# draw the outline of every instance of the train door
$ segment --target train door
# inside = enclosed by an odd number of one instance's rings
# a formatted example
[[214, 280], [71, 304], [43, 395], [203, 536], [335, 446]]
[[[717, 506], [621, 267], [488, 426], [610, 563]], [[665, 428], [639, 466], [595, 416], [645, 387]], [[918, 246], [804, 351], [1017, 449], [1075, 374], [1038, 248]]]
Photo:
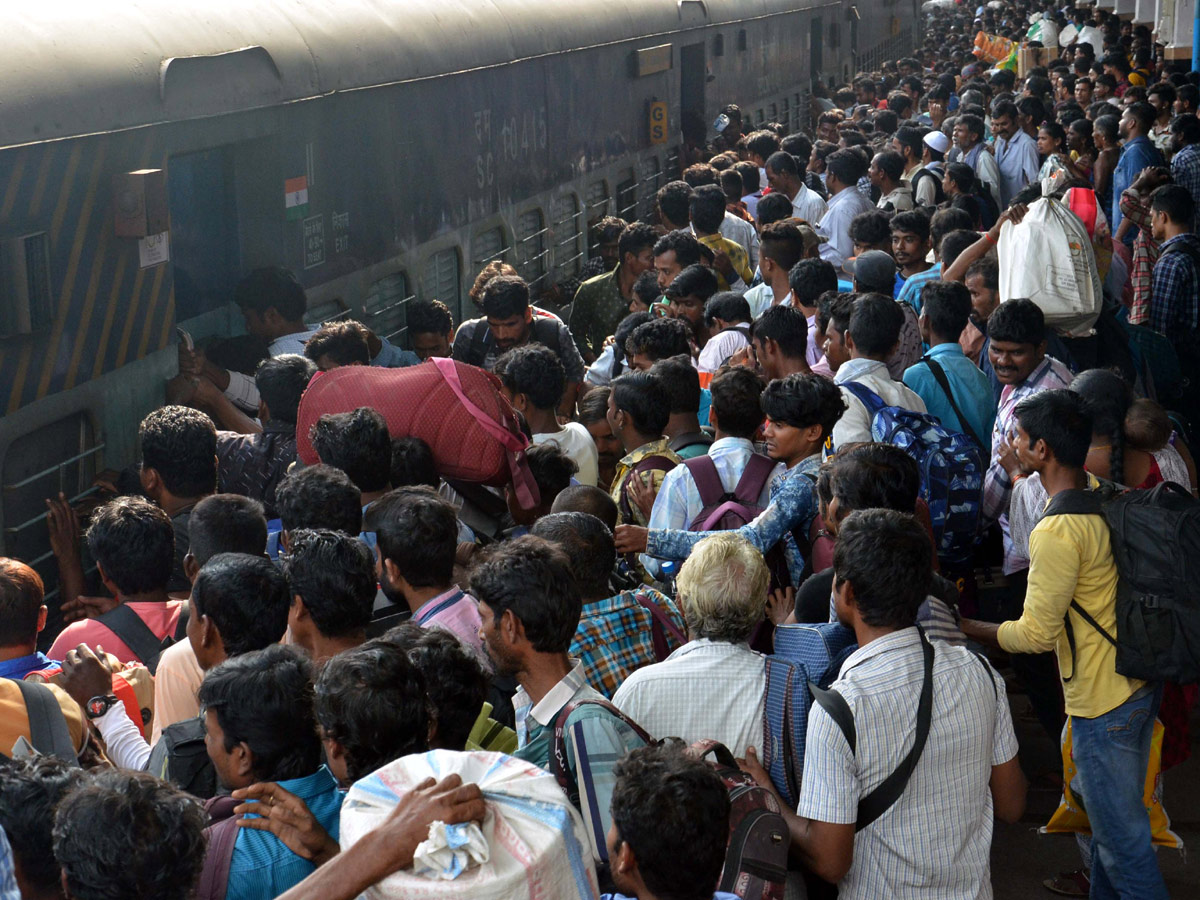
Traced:
[[171, 252], [177, 320], [182, 322], [218, 308], [231, 300], [240, 274], [240, 259], [233, 147], [222, 147], [173, 157], [168, 165], [168, 190], [171, 226]]
[[820, 80], [823, 67], [823, 22], [821, 17], [814, 17], [810, 23], [810, 40], [809, 44], [810, 56], [810, 79], [815, 82]]
[[703, 42], [680, 47], [680, 63], [681, 77], [680, 98], [681, 120], [689, 111], [699, 116], [701, 121], [706, 121], [705, 104], [705, 84], [706, 80], [705, 61], [705, 46]]

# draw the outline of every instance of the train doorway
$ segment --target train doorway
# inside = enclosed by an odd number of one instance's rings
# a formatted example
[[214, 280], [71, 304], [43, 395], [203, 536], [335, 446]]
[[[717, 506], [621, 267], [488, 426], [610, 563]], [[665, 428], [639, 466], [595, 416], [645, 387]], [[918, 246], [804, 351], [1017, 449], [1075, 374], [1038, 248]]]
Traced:
[[823, 57], [823, 20], [819, 17], [814, 17], [810, 24], [810, 77], [814, 82], [820, 80]]
[[680, 90], [681, 121], [691, 113], [699, 117], [701, 121], [707, 122], [705, 107], [705, 43], [697, 43], [681, 47], [680, 54], [681, 83]]

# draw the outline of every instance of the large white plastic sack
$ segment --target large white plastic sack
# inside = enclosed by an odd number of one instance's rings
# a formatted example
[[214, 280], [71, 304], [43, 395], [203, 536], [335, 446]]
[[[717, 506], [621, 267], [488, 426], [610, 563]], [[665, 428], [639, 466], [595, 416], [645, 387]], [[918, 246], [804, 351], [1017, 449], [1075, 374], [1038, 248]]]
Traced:
[[398, 798], [424, 780], [459, 773], [464, 783], [479, 784], [488, 806], [481, 828], [491, 851], [488, 861], [450, 880], [432, 880], [407, 870], [393, 874], [365, 892], [369, 900], [402, 900], [447, 898], [489, 900], [595, 900], [599, 893], [582, 820], [550, 773], [517, 759], [500, 753], [436, 750], [399, 759], [353, 784], [341, 809], [340, 831], [343, 847], [349, 847], [381, 822], [396, 805]]
[[1102, 289], [1091, 240], [1082, 222], [1072, 211], [1057, 200], [1042, 198], [1032, 203], [1020, 224], [1007, 221], [1002, 225], [998, 249], [1001, 301], [1026, 297], [1042, 308], [1047, 326], [1071, 336], [1084, 336], [1090, 333], [1101, 309]]

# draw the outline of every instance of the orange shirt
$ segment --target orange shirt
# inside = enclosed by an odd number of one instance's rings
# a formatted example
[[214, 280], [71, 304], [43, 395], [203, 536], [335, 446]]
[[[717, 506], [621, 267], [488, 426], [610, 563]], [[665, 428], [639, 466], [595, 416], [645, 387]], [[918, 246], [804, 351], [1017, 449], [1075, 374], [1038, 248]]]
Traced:
[[[127, 645], [106, 625], [95, 619], [86, 619], [71, 623], [60, 633], [47, 653], [48, 658], [61, 661], [67, 652], [81, 644], [86, 644], [94, 650], [101, 645], [106, 652], [117, 657], [122, 663], [141, 662]], [[184, 601], [172, 600], [165, 602], [138, 602], [127, 604], [160, 640], [174, 634]]]
[[[28, 716], [23, 697], [16, 682], [10, 679], [0, 679], [0, 752], [12, 756], [13, 746], [20, 737], [31, 739]], [[72, 743], [78, 752], [82, 750], [86, 735], [86, 724], [82, 709], [67, 693], [57, 686], [48, 684], [48, 688], [53, 692], [64, 714]]]

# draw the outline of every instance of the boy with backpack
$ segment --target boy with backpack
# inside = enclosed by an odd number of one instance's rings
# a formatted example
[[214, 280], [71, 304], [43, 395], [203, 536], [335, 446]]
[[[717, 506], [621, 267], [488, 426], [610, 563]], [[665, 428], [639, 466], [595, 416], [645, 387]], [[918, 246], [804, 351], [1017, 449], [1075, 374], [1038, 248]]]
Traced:
[[[636, 500], [637, 489], [648, 490], [651, 496], [657, 494], [667, 473], [682, 461], [677, 453], [670, 448], [664, 435], [670, 416], [670, 398], [659, 377], [647, 372], [631, 372], [614, 380], [610, 393], [607, 417], [613, 433], [621, 442], [627, 454], [617, 463], [611, 494], [618, 507], [619, 522], [643, 525], [648, 521], [650, 507], [643, 509]], [[631, 491], [633, 481], [639, 482]]]
[[1068, 390], [1048, 390], [1024, 399], [1016, 408], [1017, 432], [1014, 447], [1024, 473], [1038, 472], [1051, 501], [1030, 536], [1028, 585], [1021, 617], [998, 625], [967, 620], [961, 626], [970, 638], [996, 645], [1013, 654], [1056, 651], [1078, 778], [1072, 789], [1085, 803], [1092, 832], [1091, 895], [1165, 899], [1167, 892], [1155, 858], [1143, 792], [1153, 731], [1162, 691], [1161, 684], [1128, 677], [1118, 672], [1117, 611], [1119, 577], [1109, 528], [1097, 498], [1087, 496], [1098, 483], [1083, 470], [1092, 436], [1092, 421], [1080, 396]]
[[[768, 504], [772, 484], [782, 473], [782, 468], [767, 457], [755, 452], [753, 442], [763, 418], [760, 403], [763, 383], [751, 369], [737, 366], [719, 373], [711, 382], [712, 401], [710, 419], [717, 437], [706, 454], [689, 459], [666, 474], [655, 500], [648, 527], [652, 529], [686, 529], [704, 531], [737, 528], [753, 520]], [[642, 563], [657, 578], [660, 574], [658, 560], [643, 556]]]

